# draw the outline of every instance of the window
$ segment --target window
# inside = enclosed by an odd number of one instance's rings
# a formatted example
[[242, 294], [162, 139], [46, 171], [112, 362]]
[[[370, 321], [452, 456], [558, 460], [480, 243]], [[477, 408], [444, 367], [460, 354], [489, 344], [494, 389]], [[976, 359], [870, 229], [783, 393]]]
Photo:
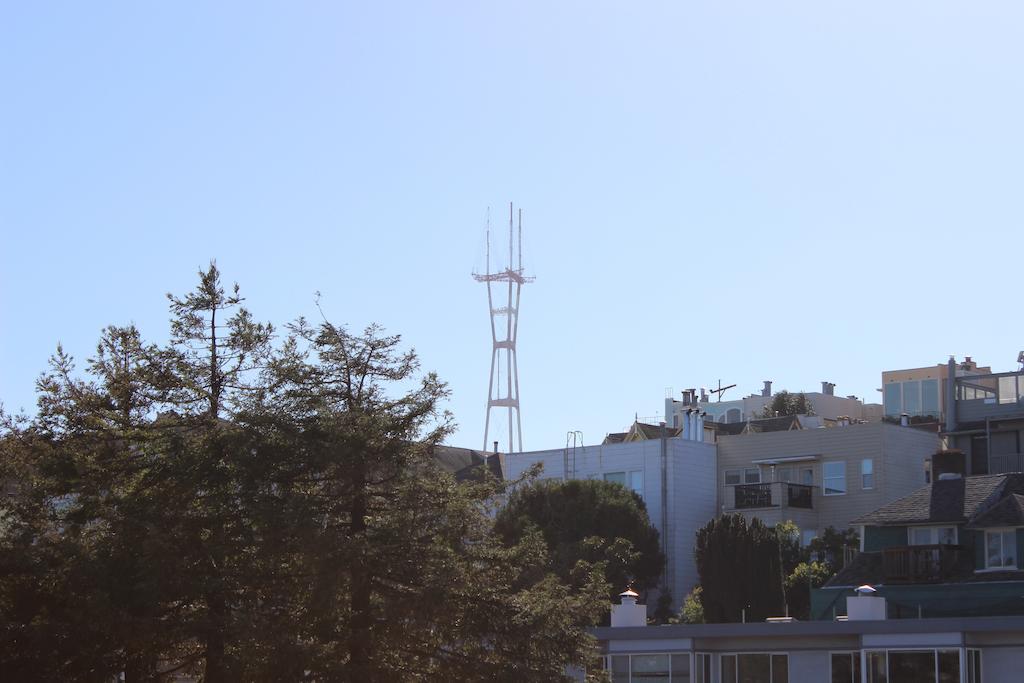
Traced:
[[625, 472], [608, 472], [603, 475], [605, 481], [609, 481], [618, 483], [639, 495], [643, 496], [644, 480], [642, 470]]
[[873, 459], [863, 459], [861, 462], [862, 489], [874, 489]]
[[707, 653], [696, 653], [694, 656], [693, 679], [693, 683], [712, 683], [711, 662], [711, 655]]
[[801, 531], [801, 547], [808, 547], [813, 539], [814, 540], [817, 536], [816, 530], [812, 529], [805, 529]]
[[960, 681], [960, 666], [959, 651], [955, 649], [943, 649], [941, 650], [905, 650], [871, 651], [867, 652], [867, 683], [956, 683]]
[[982, 676], [981, 661], [982, 655], [981, 650], [975, 649], [967, 649], [967, 670], [966, 683], [982, 683]]
[[759, 468], [749, 468], [744, 470], [744, 483], [748, 484], [757, 483], [761, 481]]
[[609, 655], [612, 683], [690, 683], [690, 654], [647, 653], [627, 655]]
[[814, 485], [813, 469], [809, 467], [800, 469], [800, 483], [806, 485]]
[[921, 380], [922, 414], [934, 416], [938, 417], [940, 413], [939, 408], [939, 379]]
[[791, 467], [779, 467], [776, 472], [775, 480], [781, 482], [793, 482], [793, 472]]
[[823, 473], [824, 495], [842, 495], [846, 493], [846, 462], [827, 462], [823, 464]]
[[986, 568], [1010, 568], [1015, 569], [1017, 565], [1016, 556], [1016, 530], [1009, 530], [985, 531], [986, 549]]
[[741, 483], [742, 470], [725, 470], [725, 485], [736, 485]]
[[859, 651], [851, 652], [835, 652], [831, 653], [831, 674], [830, 683], [861, 683], [861, 660]]
[[908, 540], [909, 545], [933, 545], [944, 544], [955, 545], [957, 541], [957, 532], [955, 527], [951, 526], [935, 527], [909, 527], [908, 532], [909, 537]]
[[902, 412], [902, 407], [901, 384], [898, 382], [893, 382], [885, 385], [883, 394], [884, 410], [885, 416], [890, 417], [899, 417]]
[[788, 654], [751, 653], [722, 655], [720, 677], [721, 683], [788, 683]]

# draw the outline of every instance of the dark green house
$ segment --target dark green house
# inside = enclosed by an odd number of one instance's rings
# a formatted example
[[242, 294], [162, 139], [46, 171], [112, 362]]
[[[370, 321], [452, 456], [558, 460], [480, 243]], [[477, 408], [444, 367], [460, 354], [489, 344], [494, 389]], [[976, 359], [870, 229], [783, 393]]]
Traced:
[[966, 477], [951, 471], [925, 487], [852, 521], [861, 528], [862, 549], [859, 555], [823, 587], [812, 591], [812, 619], [830, 619], [845, 613], [845, 599], [858, 586], [868, 584], [887, 599], [889, 618], [902, 618], [1024, 614], [1024, 474], [1015, 473]]

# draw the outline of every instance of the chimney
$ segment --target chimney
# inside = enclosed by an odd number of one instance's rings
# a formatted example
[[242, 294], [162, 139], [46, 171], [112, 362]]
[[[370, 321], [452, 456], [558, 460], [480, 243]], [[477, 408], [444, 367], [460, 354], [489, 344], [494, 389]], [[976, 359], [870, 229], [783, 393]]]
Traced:
[[932, 471], [933, 481], [937, 481], [949, 479], [959, 479], [966, 475], [966, 460], [962, 451], [953, 449], [948, 450], [941, 450], [935, 453], [932, 457]]
[[767, 380], [763, 383], [764, 385], [761, 394], [762, 397], [769, 397], [773, 394], [771, 393], [772, 385], [772, 381]]
[[864, 585], [855, 589], [858, 595], [854, 597], [847, 597], [847, 621], [885, 620], [887, 616], [886, 598], [875, 595], [876, 590], [870, 586]]
[[834, 395], [835, 384], [825, 381], [821, 381], [822, 389], [822, 394], [827, 395]]
[[494, 447], [493, 450], [494, 454], [498, 454], [498, 442], [496, 439], [493, 443]]
[[629, 589], [619, 594], [620, 600], [620, 605], [611, 605], [610, 627], [638, 627], [646, 626], [647, 611], [646, 606], [637, 604], [638, 593]]
[[955, 357], [951, 355], [948, 361], [947, 368], [947, 376], [945, 380], [945, 403], [944, 407], [945, 415], [945, 432], [951, 432], [956, 430], [957, 422], [956, 387], [956, 364]]
[[700, 391], [700, 402], [708, 402], [709, 400], [707, 393], [705, 388], [701, 388]]
[[693, 438], [692, 433], [692, 420], [691, 415], [693, 411], [693, 408], [688, 408], [683, 417], [683, 429], [682, 436], [684, 440], [689, 440]]

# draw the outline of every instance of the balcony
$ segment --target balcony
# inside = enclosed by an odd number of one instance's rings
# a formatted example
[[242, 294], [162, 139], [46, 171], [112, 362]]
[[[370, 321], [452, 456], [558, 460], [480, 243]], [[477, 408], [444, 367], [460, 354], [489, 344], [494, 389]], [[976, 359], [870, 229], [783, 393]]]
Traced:
[[886, 583], [924, 583], [937, 582], [947, 578], [953, 573], [960, 561], [961, 555], [961, 546], [955, 545], [944, 544], [940, 545], [923, 545], [890, 547], [883, 550], [883, 569]]
[[1024, 472], [1024, 453], [1013, 453], [1009, 454], [989, 454], [989, 474], [998, 474], [1018, 472]]
[[742, 484], [729, 486], [733, 491], [733, 509], [782, 508], [792, 508], [813, 509], [813, 486], [786, 482], [771, 482], [756, 484]]

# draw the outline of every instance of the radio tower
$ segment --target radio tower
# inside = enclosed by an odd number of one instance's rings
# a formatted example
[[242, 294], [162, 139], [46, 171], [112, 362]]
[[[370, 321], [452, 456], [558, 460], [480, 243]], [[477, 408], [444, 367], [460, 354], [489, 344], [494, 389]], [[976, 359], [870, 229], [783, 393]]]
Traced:
[[[486, 274], [472, 273], [475, 281], [487, 283], [492, 339], [492, 352], [483, 449], [488, 451], [489, 426], [492, 408], [508, 408], [508, 452], [522, 452], [522, 438], [516, 346], [521, 286], [535, 279], [523, 275], [522, 256], [522, 210], [518, 212], [518, 246], [514, 247], [514, 216], [512, 204], [510, 204], [508, 255], [508, 266], [503, 270], [492, 274], [490, 259], [490, 220], [487, 225]], [[495, 299], [502, 295], [503, 283], [507, 283], [507, 306], [495, 307]], [[506, 389], [502, 397], [501, 369], [503, 362], [506, 367], [505, 378]], [[504, 333], [499, 339], [499, 332]], [[513, 432], [513, 416], [515, 428]]]

